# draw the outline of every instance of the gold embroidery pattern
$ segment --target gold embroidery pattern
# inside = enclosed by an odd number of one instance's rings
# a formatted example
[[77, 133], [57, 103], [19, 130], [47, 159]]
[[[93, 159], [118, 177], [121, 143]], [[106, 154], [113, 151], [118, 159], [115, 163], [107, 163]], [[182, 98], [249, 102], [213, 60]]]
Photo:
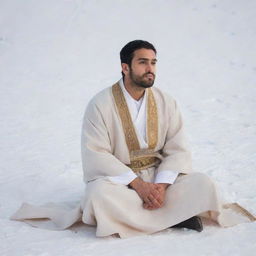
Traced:
[[157, 107], [153, 94], [152, 90], [149, 87], [148, 92], [148, 100], [147, 105], [148, 103], [147, 110], [147, 131], [149, 147], [150, 149], [154, 149], [156, 146], [158, 139], [158, 120]]
[[148, 168], [154, 166], [156, 167], [161, 161], [162, 160], [162, 156], [157, 152], [153, 152], [155, 151], [152, 149], [139, 149], [141, 150], [132, 151], [130, 154], [131, 165], [127, 165], [135, 172], [140, 171]]
[[139, 150], [140, 148], [139, 142], [136, 135], [135, 129], [133, 125], [132, 119], [127, 105], [121, 88], [120, 88], [119, 84], [116, 84], [112, 86], [112, 92], [118, 109], [119, 115], [121, 119], [122, 124], [125, 135], [126, 142], [128, 147], [130, 153], [133, 150]]
[[147, 156], [148, 157], [154, 156], [153, 157], [157, 156], [157, 157], [161, 158], [161, 155], [157, 152], [154, 151], [154, 149], [146, 149], [142, 148], [144, 149], [134, 150], [130, 152], [130, 156], [132, 160], [138, 158]]
[[135, 172], [143, 170], [153, 166], [155, 166], [161, 161], [156, 157], [145, 157], [140, 159], [134, 160], [131, 161], [131, 164], [127, 165], [129, 167]]
[[156, 146], [158, 138], [158, 119], [156, 103], [151, 88], [147, 89], [147, 127], [148, 141], [149, 149], [140, 149], [140, 145], [138, 140], [131, 116], [120, 85], [117, 83], [112, 86], [112, 91], [118, 111], [121, 121], [125, 136], [126, 143], [130, 154], [130, 162], [131, 162], [128, 166], [135, 172], [154, 166], [160, 162], [160, 158], [156, 156], [160, 154], [154, 152], [154, 149]]

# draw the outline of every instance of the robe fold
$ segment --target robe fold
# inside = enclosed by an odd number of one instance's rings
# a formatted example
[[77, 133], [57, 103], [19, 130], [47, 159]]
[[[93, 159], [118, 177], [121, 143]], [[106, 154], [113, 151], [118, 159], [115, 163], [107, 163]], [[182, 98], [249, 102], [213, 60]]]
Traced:
[[[86, 187], [85, 194], [79, 205], [72, 209], [64, 209], [55, 205], [49, 205], [37, 207], [25, 204], [13, 215], [12, 219], [25, 221], [34, 226], [56, 229], [63, 229], [68, 227], [80, 220], [87, 224], [96, 226], [96, 235], [101, 237], [116, 234], [123, 238], [139, 235], [150, 234], [165, 229], [196, 215], [204, 216], [215, 221], [221, 226], [226, 227], [246, 222], [255, 221], [255, 217], [237, 204], [223, 204], [214, 183], [207, 175], [192, 171], [191, 156], [184, 133], [184, 127], [181, 114], [175, 100], [155, 87], [150, 89], [156, 104], [156, 113], [148, 111], [147, 116], [148, 124], [147, 129], [148, 141], [150, 145], [150, 136], [157, 139], [151, 148], [141, 150], [136, 142], [136, 131], [123, 120], [129, 120], [129, 113], [122, 107], [124, 102], [118, 103], [118, 98], [114, 98], [113, 87], [109, 87], [97, 94], [88, 104], [83, 120], [81, 147], [84, 176]], [[164, 207], [154, 210], [147, 210], [143, 208], [143, 202], [136, 192], [125, 185], [112, 182], [107, 177], [122, 175], [132, 170], [144, 181], [154, 182], [155, 177], [159, 172], [167, 170], [176, 170], [181, 173], [173, 184], [167, 188]], [[159, 159], [145, 169], [132, 168], [134, 159], [142, 160], [146, 157], [154, 157]], [[147, 109], [149, 109], [151, 95], [147, 88], [146, 92], [147, 102]], [[122, 119], [122, 115], [128, 115], [128, 119]], [[151, 120], [158, 120], [155, 124]], [[129, 138], [135, 142], [128, 141]]]

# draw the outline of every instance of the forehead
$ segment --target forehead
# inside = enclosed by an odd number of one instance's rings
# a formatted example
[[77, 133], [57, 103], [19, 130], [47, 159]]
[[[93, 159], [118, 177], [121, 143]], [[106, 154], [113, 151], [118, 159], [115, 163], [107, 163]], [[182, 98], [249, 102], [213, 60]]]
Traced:
[[149, 60], [154, 59], [156, 59], [156, 55], [154, 51], [152, 49], [148, 49], [142, 48], [143, 49], [139, 49], [135, 51], [134, 52], [134, 56], [133, 58], [134, 60], [142, 58], [151, 59]]

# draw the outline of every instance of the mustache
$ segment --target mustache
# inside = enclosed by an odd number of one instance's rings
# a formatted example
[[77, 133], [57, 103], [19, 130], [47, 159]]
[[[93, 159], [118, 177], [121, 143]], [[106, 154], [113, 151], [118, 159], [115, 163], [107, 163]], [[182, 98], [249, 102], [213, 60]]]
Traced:
[[148, 72], [143, 75], [144, 76], [145, 76], [149, 74], [153, 75], [154, 78], [155, 76], [155, 74], [151, 72]]

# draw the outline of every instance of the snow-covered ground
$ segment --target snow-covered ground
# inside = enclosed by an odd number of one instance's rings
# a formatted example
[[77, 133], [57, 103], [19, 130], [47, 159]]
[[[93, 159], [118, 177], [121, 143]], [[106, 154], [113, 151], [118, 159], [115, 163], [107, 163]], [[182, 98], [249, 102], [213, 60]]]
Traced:
[[256, 0], [210, 0], [206, 1], [164, 0], [98, 0], [50, 0], [38, 1], [0, 0], [0, 138], [0, 256], [64, 255], [196, 255], [256, 255], [256, 223], [242, 224], [225, 230], [213, 225], [207, 225], [202, 233], [184, 230], [168, 230], [149, 236], [121, 240], [113, 237], [96, 238], [94, 227], [79, 226], [63, 231], [52, 231], [36, 229], [21, 222], [9, 221], [10, 217], [24, 200], [37, 205], [48, 202], [79, 201], [84, 190], [80, 154], [80, 132], [83, 113], [90, 98], [98, 91], [113, 84], [120, 76], [119, 51], [124, 44], [133, 39], [144, 39], [154, 43], [158, 51], [158, 77], [155, 85], [168, 92], [177, 99], [182, 110], [192, 148], [195, 170], [207, 173], [215, 180], [227, 202], [236, 201], [256, 215], [256, 35]]

